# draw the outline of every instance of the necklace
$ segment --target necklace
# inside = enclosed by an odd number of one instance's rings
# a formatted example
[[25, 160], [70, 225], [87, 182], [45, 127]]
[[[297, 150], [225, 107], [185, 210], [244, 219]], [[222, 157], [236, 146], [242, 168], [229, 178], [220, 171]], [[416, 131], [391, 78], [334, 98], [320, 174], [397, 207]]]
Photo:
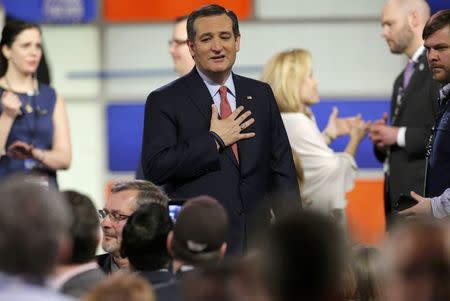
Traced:
[[[34, 110], [30, 100], [31, 97], [35, 97], [37, 89], [36, 88], [36, 83], [32, 78], [33, 82], [33, 91], [29, 91], [26, 93], [28, 97], [27, 98], [28, 100], [24, 107], [25, 111], [29, 114], [33, 113]], [[4, 78], [8, 89], [8, 90], [14, 93], [14, 92], [10, 83], [8, 79], [5, 74]]]

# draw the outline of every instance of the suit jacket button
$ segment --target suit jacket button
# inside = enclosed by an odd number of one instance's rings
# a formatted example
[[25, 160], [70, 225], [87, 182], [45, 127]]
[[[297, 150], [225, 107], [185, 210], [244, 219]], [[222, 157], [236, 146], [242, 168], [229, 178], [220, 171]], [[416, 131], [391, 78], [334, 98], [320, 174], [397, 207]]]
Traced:
[[239, 209], [238, 214], [239, 215], [241, 216], [245, 214], [245, 213], [244, 209]]

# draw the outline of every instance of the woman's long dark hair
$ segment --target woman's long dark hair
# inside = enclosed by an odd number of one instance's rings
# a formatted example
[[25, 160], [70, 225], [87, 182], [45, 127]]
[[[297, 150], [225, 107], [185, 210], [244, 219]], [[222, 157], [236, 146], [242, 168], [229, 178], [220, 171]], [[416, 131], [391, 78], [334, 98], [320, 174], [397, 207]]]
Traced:
[[0, 43], [0, 77], [5, 75], [8, 66], [8, 62], [2, 51], [3, 46], [11, 47], [16, 38], [19, 34], [25, 30], [35, 28], [41, 31], [39, 26], [36, 24], [19, 20], [11, 20], [7, 21], [2, 31], [2, 35]]

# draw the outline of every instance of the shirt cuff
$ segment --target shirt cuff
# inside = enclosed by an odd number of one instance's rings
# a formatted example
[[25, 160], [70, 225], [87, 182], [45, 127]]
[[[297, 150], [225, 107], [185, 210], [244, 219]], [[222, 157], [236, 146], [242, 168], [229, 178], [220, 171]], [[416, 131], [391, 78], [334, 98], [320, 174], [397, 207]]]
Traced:
[[406, 137], [405, 139], [406, 131], [406, 127], [400, 127], [397, 134], [397, 145], [401, 147], [405, 147], [406, 143]]
[[444, 198], [442, 194], [441, 196], [437, 197], [431, 198], [431, 202], [432, 214], [433, 216], [439, 219], [441, 219], [445, 217], [450, 215], [450, 212], [447, 211], [445, 207], [447, 207], [443, 204]]

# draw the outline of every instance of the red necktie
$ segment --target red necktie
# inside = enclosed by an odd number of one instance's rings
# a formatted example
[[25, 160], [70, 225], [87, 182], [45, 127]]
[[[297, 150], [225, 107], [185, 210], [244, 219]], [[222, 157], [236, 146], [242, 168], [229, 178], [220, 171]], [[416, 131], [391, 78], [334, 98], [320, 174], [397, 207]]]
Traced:
[[[231, 115], [231, 108], [229, 103], [227, 99], [227, 86], [223, 86], [219, 88], [219, 90], [221, 101], [220, 106], [221, 118], [224, 119]], [[235, 143], [231, 146], [235, 157], [238, 163], [239, 163], [239, 161], [238, 148], [236, 143]]]

